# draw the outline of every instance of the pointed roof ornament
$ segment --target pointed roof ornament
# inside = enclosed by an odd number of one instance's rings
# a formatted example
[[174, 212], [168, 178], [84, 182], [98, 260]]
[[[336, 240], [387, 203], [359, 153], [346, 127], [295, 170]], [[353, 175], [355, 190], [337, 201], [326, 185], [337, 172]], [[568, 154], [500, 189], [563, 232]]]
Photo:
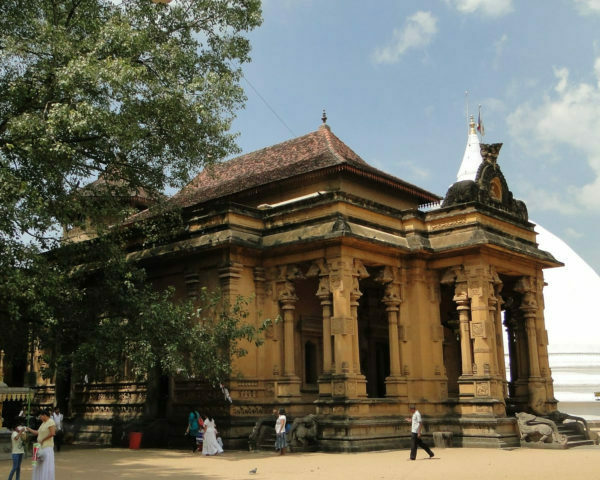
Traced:
[[322, 117], [321, 119], [324, 125], [325, 123], [326, 125], [327, 117], [326, 112], [324, 108], [323, 110]]
[[472, 180], [474, 181], [476, 177], [478, 169], [483, 160], [481, 155], [480, 144], [473, 115], [471, 115], [469, 119], [469, 129], [466, 148], [462, 161], [457, 174], [457, 181]]

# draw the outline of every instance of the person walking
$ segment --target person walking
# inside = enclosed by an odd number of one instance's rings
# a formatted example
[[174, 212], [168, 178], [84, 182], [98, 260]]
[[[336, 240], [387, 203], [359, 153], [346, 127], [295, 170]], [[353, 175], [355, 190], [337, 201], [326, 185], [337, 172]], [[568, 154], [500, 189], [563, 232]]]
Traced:
[[37, 436], [37, 441], [41, 446], [38, 454], [40, 459], [33, 468], [33, 473], [32, 480], [55, 480], [54, 443], [54, 437], [56, 433], [55, 425], [49, 410], [45, 409], [40, 412], [39, 416], [43, 423], [35, 430], [28, 427], [27, 431]]
[[203, 428], [203, 424], [202, 419], [200, 415], [197, 410], [193, 410], [195, 411], [190, 412], [188, 419], [188, 425], [186, 430], [186, 434], [190, 440], [191, 445], [192, 449], [192, 453], [195, 453], [198, 449], [197, 437], [201, 428]]
[[285, 409], [281, 408], [279, 410], [279, 415], [276, 421], [275, 428], [276, 436], [275, 449], [279, 451], [281, 455], [285, 455], [287, 445], [286, 432], [286, 422]]
[[11, 435], [12, 453], [12, 468], [8, 476], [8, 480], [12, 480], [14, 474], [15, 480], [20, 480], [20, 471], [23, 457], [25, 452], [24, 447], [24, 443], [26, 436], [25, 427], [21, 426], [16, 426], [13, 431]]
[[223, 453], [224, 451], [217, 439], [218, 431], [214, 419], [207, 416], [204, 422], [204, 436], [202, 450], [202, 455], [215, 455]]
[[428, 454], [431, 459], [435, 455], [428, 446], [422, 441], [421, 437], [422, 423], [421, 413], [417, 410], [415, 405], [410, 405], [410, 411], [412, 414], [412, 418], [407, 420], [411, 421], [411, 443], [410, 460], [416, 460], [417, 447], [420, 447], [425, 450]]
[[53, 415], [52, 413], [52, 418], [55, 423], [56, 433], [54, 440], [56, 452], [60, 452], [62, 444], [63, 436], [63, 419], [64, 417], [60, 410], [58, 406], [54, 410]]

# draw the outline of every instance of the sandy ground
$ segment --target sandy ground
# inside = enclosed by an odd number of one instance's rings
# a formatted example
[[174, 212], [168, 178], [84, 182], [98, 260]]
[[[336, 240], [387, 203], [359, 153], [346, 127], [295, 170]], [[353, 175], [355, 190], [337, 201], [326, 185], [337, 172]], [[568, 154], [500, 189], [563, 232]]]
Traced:
[[[165, 478], [226, 480], [249, 479], [309, 479], [348, 480], [413, 479], [436, 480], [469, 479], [486, 480], [509, 479], [545, 480], [562, 479], [600, 479], [600, 446], [560, 450], [515, 449], [511, 450], [489, 449], [436, 449], [434, 459], [428, 459], [426, 453], [420, 450], [416, 461], [408, 461], [408, 450], [393, 450], [363, 453], [294, 453], [283, 456], [268, 452], [253, 453], [237, 451], [214, 457], [202, 457], [186, 451], [145, 449], [139, 450], [115, 449], [65, 449], [56, 455], [56, 480], [141, 479], [161, 479]], [[31, 460], [24, 459], [21, 479], [31, 479]], [[0, 461], [0, 478], [7, 478], [11, 465], [10, 460]], [[249, 472], [254, 468], [258, 469], [254, 475]]]

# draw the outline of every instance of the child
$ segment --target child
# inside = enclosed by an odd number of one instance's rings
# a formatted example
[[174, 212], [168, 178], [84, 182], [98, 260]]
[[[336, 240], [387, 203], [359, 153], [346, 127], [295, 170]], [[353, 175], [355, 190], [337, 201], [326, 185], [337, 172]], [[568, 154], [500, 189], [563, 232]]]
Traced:
[[16, 426], [13, 431], [11, 435], [12, 451], [12, 459], [13, 463], [12, 468], [9, 475], [8, 480], [12, 480], [14, 474], [16, 473], [15, 480], [20, 480], [20, 473], [21, 465], [24, 454], [24, 441], [26, 437], [25, 427], [21, 426]]

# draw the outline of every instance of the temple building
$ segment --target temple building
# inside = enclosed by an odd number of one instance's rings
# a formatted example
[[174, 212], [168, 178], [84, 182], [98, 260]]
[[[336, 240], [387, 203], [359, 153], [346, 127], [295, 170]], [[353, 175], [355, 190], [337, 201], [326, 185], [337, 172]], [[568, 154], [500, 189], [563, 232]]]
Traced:
[[[549, 252], [540, 250], [524, 203], [514, 198], [498, 162], [501, 144], [480, 144], [472, 119], [466, 149], [456, 180], [443, 198], [370, 166], [333, 133], [323, 117], [323, 124], [312, 133], [224, 162], [204, 171], [169, 200], [183, 209], [187, 232], [167, 245], [134, 251], [131, 255], [144, 264], [157, 287], [174, 286], [181, 297], [195, 298], [200, 286], [222, 290], [227, 297], [253, 296], [250, 318], [258, 325], [264, 317], [282, 319], [267, 329], [265, 342], [261, 347], [248, 346], [249, 354], [235, 362], [236, 375], [227, 382], [232, 401], [219, 403], [217, 422], [228, 446], [245, 449], [275, 408], [284, 407], [290, 419], [309, 416], [315, 427], [310, 439], [320, 450], [351, 451], [408, 446], [410, 439], [409, 404], [416, 404], [426, 420], [425, 439], [435, 432], [452, 432], [455, 445], [496, 447], [520, 445], [515, 412], [524, 411], [544, 416], [556, 411], [544, 318], [544, 269], [562, 266]], [[119, 408], [121, 418], [141, 414], [146, 392], [144, 384], [77, 386], [73, 409], [84, 418], [110, 416]], [[154, 415], [171, 419], [178, 433], [189, 409], [204, 400], [196, 383], [168, 377], [162, 385], [164, 400]], [[503, 337], [506, 332], [509, 363], [505, 369]]]

